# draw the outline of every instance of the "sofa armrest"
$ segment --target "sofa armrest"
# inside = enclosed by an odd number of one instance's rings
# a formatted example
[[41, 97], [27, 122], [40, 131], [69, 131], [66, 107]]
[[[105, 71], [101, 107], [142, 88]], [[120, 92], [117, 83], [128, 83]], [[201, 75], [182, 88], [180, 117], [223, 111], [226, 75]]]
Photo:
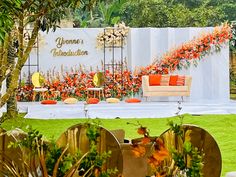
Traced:
[[144, 91], [148, 91], [149, 83], [149, 78], [146, 74], [145, 76], [142, 76], [142, 90]]
[[189, 91], [190, 91], [192, 81], [192, 77], [190, 76], [186, 76], [185, 79], [185, 86], [187, 86]]

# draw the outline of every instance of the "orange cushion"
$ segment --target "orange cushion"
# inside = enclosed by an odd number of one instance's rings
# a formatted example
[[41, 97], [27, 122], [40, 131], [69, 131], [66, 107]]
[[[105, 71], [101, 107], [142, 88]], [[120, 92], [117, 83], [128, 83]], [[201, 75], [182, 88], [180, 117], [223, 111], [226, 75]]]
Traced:
[[86, 102], [88, 103], [86, 104], [98, 104], [99, 103], [99, 99], [97, 98], [88, 98]]
[[129, 98], [131, 99], [126, 99], [125, 102], [130, 103], [137, 103], [141, 102], [141, 100], [136, 98]]
[[172, 75], [170, 76], [169, 85], [172, 86], [176, 86], [177, 85], [178, 75]]
[[169, 86], [170, 75], [162, 75], [160, 85], [163, 86]]
[[57, 104], [57, 101], [55, 100], [43, 100], [42, 99], [41, 104]]
[[178, 76], [177, 82], [177, 86], [184, 86], [185, 84], [185, 76]]
[[156, 74], [154, 75], [149, 75], [149, 85], [152, 86], [156, 86], [160, 85], [161, 79], [162, 76], [160, 74]]

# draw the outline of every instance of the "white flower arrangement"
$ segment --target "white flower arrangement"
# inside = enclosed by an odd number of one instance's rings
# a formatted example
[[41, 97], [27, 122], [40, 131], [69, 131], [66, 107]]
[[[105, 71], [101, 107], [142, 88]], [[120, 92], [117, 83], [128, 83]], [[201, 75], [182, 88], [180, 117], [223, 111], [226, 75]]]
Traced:
[[128, 34], [129, 30], [129, 27], [126, 27], [125, 23], [123, 22], [120, 23], [113, 26], [115, 27], [109, 27], [105, 28], [104, 32], [98, 34], [97, 39], [97, 48], [104, 48], [104, 41], [106, 47], [110, 47], [114, 46], [115, 47], [119, 47], [123, 45], [125, 45], [125, 38]]

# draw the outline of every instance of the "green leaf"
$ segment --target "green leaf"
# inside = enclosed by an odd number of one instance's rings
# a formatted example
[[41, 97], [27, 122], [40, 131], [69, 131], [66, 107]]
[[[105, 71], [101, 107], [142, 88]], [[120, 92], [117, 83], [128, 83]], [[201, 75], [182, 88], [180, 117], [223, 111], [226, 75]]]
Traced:
[[188, 155], [190, 153], [192, 149], [192, 145], [190, 141], [185, 141], [184, 144], [184, 150]]
[[111, 24], [115, 25], [113, 24], [116, 24], [120, 22], [120, 17], [118, 16], [113, 18], [112, 17]]
[[81, 23], [81, 27], [85, 28], [86, 26], [87, 28], [88, 24], [86, 21], [82, 21]]

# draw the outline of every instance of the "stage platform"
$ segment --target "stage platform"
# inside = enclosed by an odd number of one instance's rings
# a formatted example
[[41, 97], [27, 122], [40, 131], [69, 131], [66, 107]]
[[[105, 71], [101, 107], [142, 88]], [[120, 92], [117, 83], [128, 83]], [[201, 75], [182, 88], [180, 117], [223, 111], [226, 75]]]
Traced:
[[[43, 105], [38, 102], [18, 102], [18, 108], [20, 112], [26, 112], [25, 118], [40, 119], [65, 119], [86, 118], [85, 111], [86, 108], [88, 117], [91, 118], [105, 118], [109, 119], [118, 118], [158, 118], [171, 117], [177, 115], [175, 114], [178, 110], [178, 102], [151, 102], [131, 103], [126, 103], [122, 101], [119, 103], [114, 104], [108, 103], [101, 101], [99, 104], [87, 105], [85, 109], [84, 102], [79, 102], [76, 104], [64, 104], [63, 102], [59, 102], [55, 105]], [[182, 109], [180, 113], [183, 114], [187, 113], [196, 115], [207, 114], [236, 114], [236, 101], [230, 101], [224, 102], [211, 102], [207, 101], [193, 102], [182, 102], [181, 105]]]

